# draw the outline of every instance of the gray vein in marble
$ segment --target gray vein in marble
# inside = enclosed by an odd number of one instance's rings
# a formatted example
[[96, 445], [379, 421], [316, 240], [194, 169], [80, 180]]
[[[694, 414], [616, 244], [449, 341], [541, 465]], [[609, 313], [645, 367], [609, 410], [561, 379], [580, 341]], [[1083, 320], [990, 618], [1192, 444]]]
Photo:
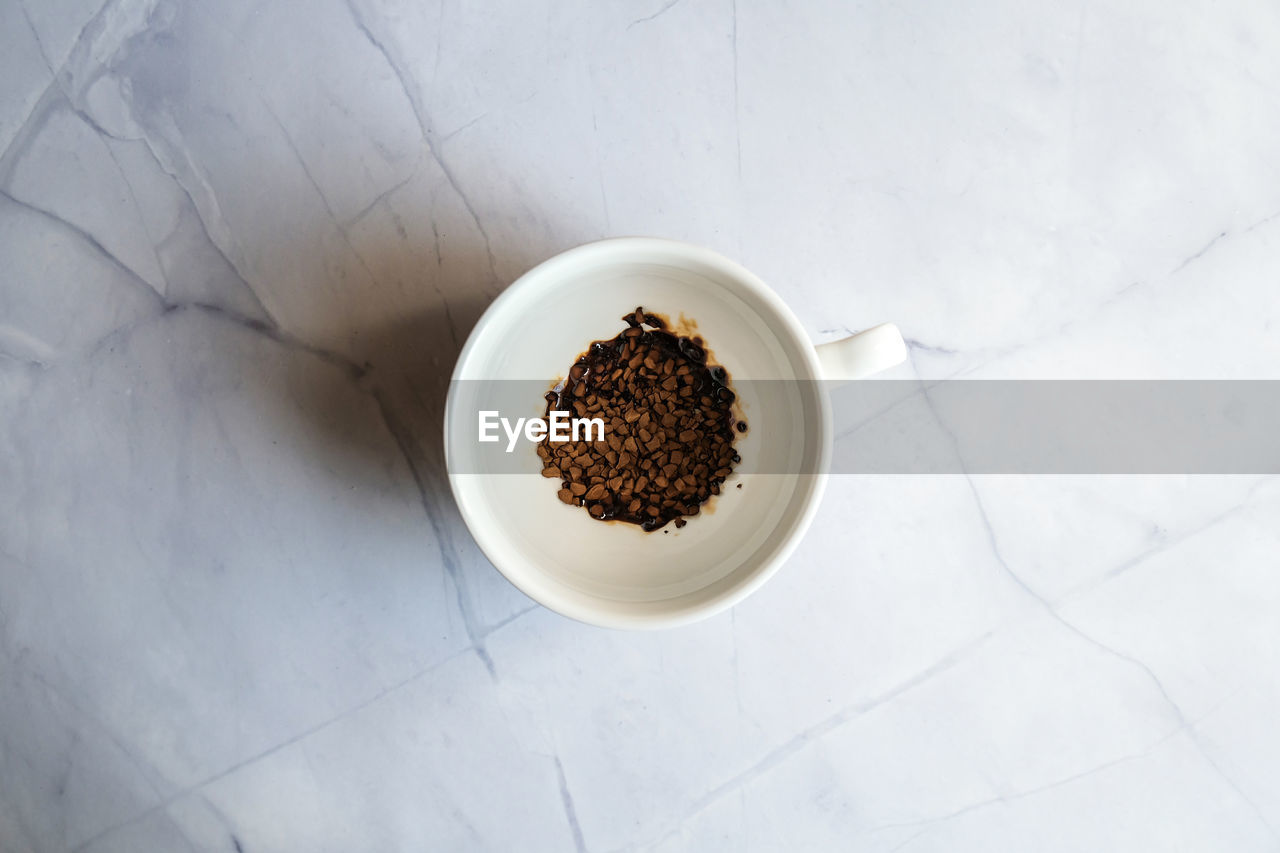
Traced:
[[562, 763], [558, 755], [554, 755], [553, 759], [556, 772], [561, 799], [564, 807], [566, 818], [573, 837], [575, 850], [579, 853], [586, 853], [587, 849], [577, 815], [573, 797], [569, 789]]
[[354, 381], [362, 378], [367, 368], [359, 365], [339, 353], [312, 345], [260, 320], [246, 316], [220, 306], [202, 303], [190, 303], [172, 304], [165, 303], [163, 309], [158, 313], [114, 330], [106, 336], [86, 355], [85, 360], [89, 360], [109, 346], [125, 339], [143, 327], [168, 315], [185, 311], [197, 311], [233, 324], [268, 338], [281, 345], [297, 351], [305, 352], [340, 368]]
[[0, 359], [18, 365], [38, 370], [44, 369], [48, 367], [48, 362], [30, 357], [21, 356], [0, 348]]
[[53, 59], [49, 57], [31, 20], [24, 3], [19, 0], [19, 4], [36, 38], [42, 56], [53, 76], [48, 89], [67, 92], [67, 87], [73, 80], [72, 66], [87, 64], [93, 40], [106, 32], [106, 19], [113, 9], [124, 4], [122, 0], [106, 0], [81, 28], [66, 55], [55, 69]]
[[[1004, 346], [966, 351], [967, 355], [978, 355], [978, 359], [940, 378], [945, 379], [963, 377], [974, 373], [989, 365], [1016, 354], [1034, 345], [1041, 345], [1061, 337], [1068, 332], [1093, 320], [1107, 309], [1117, 304], [1135, 292], [1141, 292], [1157, 282], [1167, 280], [1177, 275], [1213, 250], [1230, 243], [1234, 238], [1255, 232], [1280, 219], [1280, 210], [1262, 217], [1241, 229], [1233, 231], [1225, 230], [1218, 233], [1197, 250], [1183, 259], [1169, 272], [1157, 279], [1130, 281], [1096, 304], [1088, 311], [1036, 336]], [[906, 341], [912, 349], [948, 356], [959, 354], [954, 350], [906, 336]]]
[[[158, 801], [163, 796], [160, 785], [164, 780], [151, 764], [140, 758], [98, 714], [88, 709], [73, 697], [68, 689], [57, 685], [40, 671], [30, 647], [23, 645], [7, 660], [5, 670], [10, 685], [16, 683], [15, 695], [33, 697], [40, 693], [45, 699], [40, 705], [50, 717], [44, 735], [38, 738], [45, 741], [50, 731], [66, 738], [65, 747], [59, 751], [59, 767], [47, 776], [58, 802], [69, 808], [68, 789], [80, 769], [85, 756], [83, 745], [91, 744], [96, 748], [89, 751], [88, 756], [109, 754], [122, 759], [122, 764], [133, 770], [127, 781], [117, 773], [111, 783], [127, 789], [135, 779], [143, 784], [145, 802]], [[40, 769], [30, 763], [30, 756], [19, 753], [13, 757], [22, 761], [34, 780], [40, 777]], [[69, 821], [59, 821], [59, 845], [68, 843]], [[0, 755], [7, 751], [4, 734], [0, 732]], [[96, 769], [91, 759], [83, 765], [90, 773]], [[4, 556], [16, 563], [22, 563], [8, 555]], [[55, 656], [53, 664], [61, 663]], [[37, 845], [32, 849], [44, 849]]]
[[[1128, 283], [1113, 293], [1085, 315], [1072, 319], [1036, 339], [1025, 341], [1013, 346], [993, 351], [993, 356], [965, 372], [971, 372], [981, 366], [999, 358], [1005, 357], [1033, 344], [1043, 343], [1056, 337], [1091, 320], [1132, 293], [1150, 287], [1155, 282], [1146, 280], [1136, 280]], [[1234, 237], [1245, 235], [1265, 226], [1280, 217], [1280, 210], [1275, 213], [1270, 214], [1235, 232], [1223, 231], [1215, 236], [1205, 245], [1182, 261], [1161, 280], [1172, 278], [1192, 263], [1207, 254], [1210, 250]]]
[[639, 24], [654, 20], [668, 11], [683, 0], [667, 0], [657, 11], [647, 16], [636, 19], [629, 23], [626, 29], [629, 30]]
[[926, 827], [925, 831], [915, 834], [897, 846], [893, 850], [901, 849], [914, 840], [926, 834], [933, 827], [974, 811], [995, 805], [1006, 804], [1063, 787], [1118, 766], [1148, 758], [1167, 743], [1182, 734], [1190, 735], [1191, 731], [1218, 711], [1231, 696], [1225, 696], [1208, 710], [1186, 726], [1180, 724], [1140, 751], [1103, 762], [1085, 770], [1051, 782], [1013, 793], [991, 797], [954, 810], [945, 814], [918, 820], [879, 825], [866, 831], [868, 835], [893, 829]]
[[995, 632], [988, 631], [953, 650], [934, 663], [882, 693], [863, 701], [848, 706], [812, 725], [768, 753], [748, 768], [693, 800], [687, 809], [654, 838], [625, 846], [614, 853], [658, 845], [679, 833], [682, 827], [715, 803], [777, 767], [802, 750], [856, 719], [892, 702], [950, 670], [988, 641]]
[[939, 346], [930, 345], [913, 338], [905, 338], [904, 341], [910, 349], [942, 356], [953, 356], [958, 354], [958, 350]]
[[202, 853], [202, 851], [191, 838], [180, 822], [166, 816], [169, 824], [178, 837], [181, 841], [191, 853]]
[[[279, 322], [252, 285], [242, 263], [233, 258], [227, 247], [235, 245], [232, 231], [224, 221], [216, 195], [193, 161], [189, 153], [174, 141], [146, 132], [140, 139], [163, 174], [167, 175], [191, 206], [204, 238], [221, 259], [233, 271], [246, 294], [270, 325], [279, 327]], [[101, 127], [85, 112], [82, 116], [94, 127], [111, 138], [119, 140]], [[183, 177], [184, 173], [199, 187], [199, 196]], [[182, 170], [175, 164], [184, 160], [189, 168]]]
[[324, 192], [312, 173], [295, 141], [282, 121], [266, 101], [261, 100], [263, 107], [275, 122], [287, 146], [300, 166], [309, 183], [316, 193], [330, 220], [338, 230], [347, 246], [371, 280], [377, 282], [377, 277], [371, 269], [362, 254], [356, 248], [351, 239], [347, 229], [335, 212]]
[[[870, 832], [919, 826], [932, 826], [991, 805], [1005, 804], [1064, 786], [1117, 766], [1148, 757], [1161, 745], [1180, 734], [1186, 734], [1188, 740], [1217, 776], [1251, 809], [1258, 820], [1276, 839], [1280, 841], [1280, 833], [1267, 819], [1259, 807], [1223, 769], [1209, 753], [1196, 731], [1196, 726], [1213, 711], [1194, 721], [1187, 719], [1181, 708], [1171, 697], [1155, 672], [1143, 662], [1112, 648], [1089, 636], [1047, 606], [1050, 616], [1086, 642], [1104, 652], [1141, 669], [1153, 684], [1176, 718], [1177, 726], [1144, 751], [1105, 762], [1087, 770], [1056, 781], [1014, 794], [1000, 795], [966, 806], [944, 815], [913, 822], [890, 824], [873, 828]], [[918, 833], [892, 849], [896, 851], [924, 833]]]
[[[57, 94], [61, 95], [67, 108], [75, 115], [91, 127], [96, 133], [105, 138], [122, 142], [137, 141], [130, 138], [114, 133], [103, 126], [90, 112], [86, 110], [77, 102], [60, 77], [55, 77], [55, 83], [57, 87]], [[119, 170], [120, 166], [117, 160], [116, 165]]]
[[16, 4], [19, 8], [26, 23], [36, 43], [38, 49], [47, 67], [56, 75], [53, 68], [53, 64], [38, 32], [32, 21], [24, 0], [16, 0]]
[[[99, 716], [77, 702], [64, 690], [55, 685], [39, 672], [33, 669], [28, 669], [29, 676], [42, 687], [85, 719], [91, 722], [108, 741], [138, 772], [157, 799], [161, 799], [163, 794], [157, 780], [163, 781], [163, 778], [151, 764], [138, 757]], [[23, 656], [21, 652], [11, 663], [20, 664]]]
[[483, 628], [480, 633], [481, 638], [486, 638], [494, 633], [528, 614], [541, 608], [541, 605], [536, 604], [532, 604], [518, 610], [495, 623]]
[[1233, 777], [1224, 770], [1217, 760], [1209, 752], [1207, 748], [1197, 734], [1191, 732], [1190, 739], [1200, 753], [1216, 773], [1239, 797], [1254, 814], [1258, 820], [1270, 833], [1273, 839], [1280, 843], [1280, 830], [1266, 816], [1257, 802], [1242, 789]]
[[216, 317], [263, 336], [287, 348], [307, 353], [339, 368], [353, 381], [362, 379], [370, 369], [368, 364], [361, 365], [337, 351], [318, 346], [288, 333], [278, 327], [220, 306], [203, 303], [193, 302], [167, 306], [169, 312], [187, 310], [198, 311], [210, 316]]
[[[357, 27], [370, 43], [385, 59], [399, 83], [421, 132], [423, 142], [473, 221], [480, 234], [485, 247], [490, 274], [494, 280], [498, 280], [495, 257], [489, 235], [468, 195], [463, 190], [454, 171], [444, 157], [435, 139], [435, 132], [420, 98], [415, 95], [415, 87], [410, 85], [411, 77], [393, 55], [382, 39], [374, 34], [357, 8], [354, 0], [344, 0]], [[439, 46], [437, 46], [436, 63], [439, 59]]]
[[56, 76], [48, 84], [39, 98], [37, 98], [28, 112], [19, 125], [18, 129], [0, 154], [0, 179], [6, 176], [9, 164], [15, 152], [24, 148], [31, 133], [31, 125], [34, 117], [42, 113], [47, 107], [48, 102], [59, 94]]
[[376, 390], [372, 395], [378, 404], [387, 428], [406, 460], [418, 491], [423, 509], [433, 530], [443, 567], [453, 583], [458, 607], [470, 645], [469, 650], [474, 651], [486, 668], [492, 678], [497, 679], [496, 667], [484, 644], [484, 635], [474, 611], [465, 579], [453, 550], [452, 539], [441, 515], [440, 502], [434, 499], [414, 457], [412, 435], [395, 414], [385, 395]]
[[[950, 436], [971, 491], [995, 560], [1017, 587], [1037, 602], [1047, 614], [1070, 632], [1094, 647], [1138, 669], [1157, 691], [1181, 729], [1187, 731], [1190, 740], [1219, 777], [1235, 791], [1274, 837], [1280, 840], [1280, 833], [1266, 818], [1260, 809], [1238, 786], [1211, 755], [1195, 733], [1181, 706], [1174, 700], [1161, 679], [1148, 664], [1106, 644], [1085, 632], [1061, 615], [1054, 605], [1033, 589], [1010, 566], [1000, 550], [997, 537], [988, 516], [984, 503], [971, 475], [967, 473], [960, 450], [949, 428], [939, 419], [940, 423]], [[932, 410], [933, 404], [926, 389], [925, 398]]]
[[[1004, 805], [1063, 787], [1106, 771], [1115, 767], [1143, 759], [1157, 747], [1153, 747], [1143, 753], [1126, 756], [1106, 762], [1065, 778], [1012, 794], [995, 796], [960, 808], [946, 814], [915, 821], [881, 825], [868, 830], [868, 834], [896, 829], [925, 828], [921, 832], [914, 834], [891, 849], [890, 853], [904, 848], [912, 842], [928, 833], [933, 827], [969, 813], [995, 805]], [[1178, 734], [1176, 730], [1160, 740], [1160, 744]]]
[[[58, 88], [50, 91], [50, 97], [43, 105], [32, 123], [28, 134], [10, 162], [0, 169], [0, 180], [14, 200], [23, 201], [15, 196], [14, 178], [41, 131], [45, 129], [57, 111], [64, 109], [80, 120], [99, 137], [99, 141], [125, 187], [136, 218], [148, 238], [148, 249], [159, 277], [159, 286], [148, 280], [148, 271], [127, 263], [121, 258], [108, 251], [115, 261], [129, 270], [133, 275], [163, 296], [167, 293], [168, 279], [165, 267], [159, 256], [158, 243], [146, 228], [146, 221], [133, 184], [108, 140], [124, 143], [135, 141], [112, 134], [72, 100], [59, 80], [55, 77]], [[67, 224], [78, 227], [53, 211], [38, 208], [47, 214], [58, 218]], [[101, 241], [84, 227], [82, 232], [101, 246]]]
[[[397, 428], [398, 422], [390, 413], [386, 400], [376, 394], [381, 409], [388, 420], [388, 425], [417, 481], [427, 511], [432, 518], [433, 527], [441, 539], [442, 552], [459, 596], [459, 606], [467, 623], [468, 636], [476, 646], [477, 653], [492, 675], [494, 671], [492, 662], [482, 645], [483, 637], [536, 608], [531, 606], [482, 631], [478, 626], [470, 607], [469, 599], [460, 586], [463, 582], [456, 563], [451, 556], [451, 547], [443, 535], [441, 525], [432, 512], [435, 503], [428, 499], [416, 465], [412, 457], [405, 431]], [[363, 376], [366, 369], [335, 353], [310, 345], [265, 324], [216, 306], [192, 304], [170, 306], [163, 313], [178, 310], [198, 310], [239, 325], [255, 333], [263, 335], [289, 347], [309, 352], [343, 368], [354, 381]], [[114, 339], [133, 332], [134, 326], [116, 332], [110, 337]]]
[[77, 845], [70, 853], [79, 853], [98, 841], [124, 828], [138, 823], [163, 811], [179, 800], [202, 791], [210, 785], [242, 769], [273, 755], [330, 727], [353, 714], [373, 705], [393, 693], [425, 677], [470, 651], [470, 648], [463, 648], [385, 688], [373, 696], [263, 751], [236, 763], [184, 789], [165, 798], [153, 807], [103, 829]]
[[26, 18], [39, 47], [42, 56], [47, 64], [52, 68], [55, 64], [61, 67], [65, 67], [69, 59], [73, 55], [92, 25], [100, 23], [102, 17], [116, 0], [104, 0], [81, 28], [68, 50], [67, 55], [60, 60], [51, 57], [39, 34], [38, 29], [30, 17], [26, 4], [27, 0], [16, 0]]
[[[462, 125], [444, 135], [441, 140], [442, 145], [472, 127], [490, 115], [490, 111], [487, 110], [479, 115], [469, 120]], [[536, 96], [536, 92], [524, 100], [526, 102]]]
[[0, 155], [0, 184], [7, 185], [14, 166], [28, 148], [34, 136], [38, 133], [50, 110], [52, 103], [65, 96], [54, 78], [36, 101], [5, 149]]
[[[1170, 273], [1170, 275], [1175, 275], [1189, 265], [1207, 253], [1221, 240], [1227, 237], [1229, 232], [1224, 230], [1220, 232], [1211, 239], [1204, 246], [1194, 253], [1181, 261]], [[1121, 295], [1129, 289], [1127, 288], [1118, 295]]]
[[[129, 171], [123, 168], [109, 140], [121, 143], [141, 142], [162, 172], [168, 176], [193, 207], [196, 219], [210, 245], [235, 273], [247, 295], [272, 325], [279, 325], [234, 260], [227, 255], [220, 242], [213, 237], [204, 213], [191, 191], [159, 155], [151, 138], [147, 134], [137, 140], [114, 133], [102, 125], [92, 113], [79, 103], [72, 87], [77, 67], [86, 64], [93, 49], [94, 40], [106, 31], [105, 17], [114, 7], [124, 5], [116, 0], [108, 0], [84, 26], [60, 68], [56, 70], [50, 67], [53, 78], [0, 158], [0, 184], [7, 184], [14, 169], [56, 106], [62, 105], [102, 138], [108, 155], [130, 194], [133, 207], [150, 238], [150, 249], [163, 281], [167, 286], [169, 273], [158, 252], [171, 235], [159, 240], [149, 233]], [[113, 262], [150, 287], [139, 274], [103, 246], [95, 236], [38, 205], [27, 204], [34, 210], [56, 219], [89, 240]], [[25, 202], [7, 193], [10, 199], [20, 204]], [[215, 212], [217, 205], [208, 192]], [[123, 38], [128, 32], [115, 34]], [[85, 85], [97, 78], [93, 76]]]
[[[118, 171], [128, 190], [131, 204], [136, 214], [146, 232], [146, 221], [133, 184], [128, 175], [121, 165], [112, 146], [104, 140], [104, 145], [110, 158]], [[164, 288], [163, 292], [167, 295], [169, 287], [169, 280], [165, 265], [159, 255], [159, 242], [147, 231], [151, 248], [151, 253], [161, 277]], [[92, 123], [89, 125], [97, 130]]]
[[[113, 331], [96, 344], [90, 356], [113, 342], [121, 340], [145, 324], [174, 311], [197, 310], [233, 323], [291, 348], [307, 352], [343, 369], [353, 381], [361, 379], [368, 369], [333, 351], [311, 345], [275, 327], [219, 306], [200, 303], [170, 304], [122, 264], [91, 235], [54, 215], [12, 197], [0, 190], [0, 196], [53, 220], [87, 241], [128, 275], [130, 280], [145, 288], [156, 302], [157, 313]], [[409, 466], [420, 495], [422, 506], [427, 515], [440, 546], [442, 562], [454, 586], [458, 604], [470, 645], [492, 676], [496, 678], [495, 664], [483, 645], [487, 634], [535, 608], [530, 607], [486, 630], [478, 622], [466, 588], [465, 579], [453, 554], [453, 545], [446, 526], [440, 517], [439, 502], [431, 496], [412, 452], [412, 437], [394, 414], [385, 394], [375, 390], [370, 392], [377, 403], [387, 427]], [[451, 334], [454, 325], [450, 319]]]
[[[456, 351], [461, 351], [462, 344], [459, 339], [457, 325], [454, 319], [450, 302], [444, 291], [440, 286], [438, 278], [432, 277], [432, 286], [441, 301], [450, 335], [450, 339]], [[444, 265], [440, 245], [440, 233], [437, 225], [433, 218], [431, 225], [433, 240], [433, 249], [438, 271]]]
[[380, 193], [363, 208], [339, 226], [345, 229], [353, 226], [362, 220], [377, 207], [389, 199], [418, 176], [421, 166], [420, 159], [404, 178]]
[[[308, 182], [320, 200], [329, 218], [343, 233], [346, 238], [346, 232], [342, 225], [342, 221], [337, 215], [324, 191], [314, 176], [310, 168], [292, 136], [283, 122], [265, 98], [259, 98], [260, 103], [276, 125], [282, 138], [300, 167]], [[347, 241], [350, 246], [349, 236]]]
[[0, 197], [12, 203], [37, 214], [69, 233], [88, 243], [116, 268], [125, 275], [130, 282], [135, 283], [140, 290], [149, 294], [148, 298], [154, 300], [158, 308], [166, 305], [163, 296], [135, 273], [129, 266], [125, 264], [104, 246], [94, 236], [78, 226], [41, 207], [13, 196], [6, 189], [0, 189]]
[[469, 837], [471, 844], [478, 848], [482, 843], [482, 838], [481, 834], [474, 823], [470, 820], [459, 810], [454, 810], [452, 817], [458, 823]]
[[1261, 479], [1252, 486], [1243, 500], [1207, 520], [1171, 538], [1161, 535], [1158, 544], [1129, 558], [1094, 578], [1065, 591], [1051, 603], [1057, 607], [1094, 590], [1141, 566], [1158, 555], [1168, 552], [1250, 509], [1252, 498], [1261, 487], [1275, 479], [1274, 475]]
[[1264, 217], [1237, 231], [1223, 230], [1207, 242], [1203, 247], [1180, 262], [1169, 274], [1171, 276], [1176, 274], [1205, 255], [1223, 240], [1229, 239], [1234, 236], [1248, 234], [1267, 225], [1280, 217], [1280, 210]]
[[235, 850], [242, 851], [243, 849], [235, 830], [234, 824], [227, 814], [215, 804], [209, 796], [202, 791], [199, 794], [199, 799], [203, 804], [219, 821], [231, 840]]
[[[967, 472], [962, 455], [954, 441], [954, 435], [939, 418], [939, 422], [952, 438], [955, 451], [971, 493], [991, 551], [995, 560], [1009, 579], [1028, 596], [1056, 615], [1051, 605], [1043, 596], [1024, 581], [1009, 565], [1000, 550], [997, 537], [986, 510], [985, 505], [971, 475]], [[929, 400], [927, 389], [924, 396]], [[934, 411], [935, 419], [938, 414]]]
[[1259, 808], [1224, 771], [1195, 734], [1182, 708], [1171, 696], [1163, 682], [1151, 667], [1139, 659], [1118, 650], [1089, 635], [1062, 616], [1055, 606], [1025, 582], [1009, 564], [1001, 552], [998, 540], [980, 493], [964, 462], [963, 455], [952, 431], [938, 415], [926, 386], [924, 390], [925, 401], [948, 436], [970, 489], [981, 521], [984, 527], [994, 559], [1011, 581], [1028, 596], [1038, 603], [1045, 612], [1067, 630], [1095, 648], [1138, 669], [1156, 690], [1181, 729], [1187, 731], [1190, 740], [1213, 770], [1234, 790], [1275, 837], [1280, 840], [1280, 833], [1267, 820]]
[[[230, 257], [211, 231], [199, 204], [189, 188], [183, 183], [178, 174], [167, 166], [148, 137], [144, 137], [142, 141], [147, 151], [164, 174], [169, 177], [191, 206], [201, 230], [209, 244], [236, 275], [244, 288], [271, 327], [279, 329], [280, 324], [262, 300], [239, 265]], [[216, 214], [218, 210], [215, 198], [212, 211]]]

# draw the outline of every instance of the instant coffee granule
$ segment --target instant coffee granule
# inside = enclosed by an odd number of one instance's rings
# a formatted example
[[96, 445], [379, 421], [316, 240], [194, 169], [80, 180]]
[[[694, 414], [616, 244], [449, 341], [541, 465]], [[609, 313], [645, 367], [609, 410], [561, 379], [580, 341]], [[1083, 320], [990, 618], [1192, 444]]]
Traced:
[[709, 364], [703, 340], [671, 334], [662, 318], [639, 307], [623, 317], [629, 327], [612, 340], [594, 342], [573, 364], [565, 381], [546, 394], [546, 414], [560, 410], [575, 418], [602, 418], [606, 429], [603, 440], [554, 442], [548, 437], [537, 446], [545, 477], [561, 479], [560, 501], [586, 508], [593, 518], [637, 523], [646, 531], [658, 530], [673, 520], [681, 528], [722, 485], [740, 458], [733, 445], [736, 434], [747, 430], [746, 421], [735, 421], [731, 408], [735, 398], [725, 368]]

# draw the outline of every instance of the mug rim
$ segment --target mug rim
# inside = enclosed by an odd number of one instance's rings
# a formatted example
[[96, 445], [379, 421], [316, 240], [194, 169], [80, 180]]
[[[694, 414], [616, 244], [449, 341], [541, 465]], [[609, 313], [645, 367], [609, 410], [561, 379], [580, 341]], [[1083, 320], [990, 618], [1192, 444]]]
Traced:
[[[481, 525], [459, 490], [456, 474], [448, 470], [451, 412], [455, 404], [455, 388], [478, 345], [482, 328], [502, 312], [506, 304], [540, 280], [551, 267], [572, 263], [584, 255], [617, 253], [673, 255], [708, 266], [764, 302], [787, 336], [794, 342], [812, 381], [823, 377], [815, 346], [787, 304], [765, 282], [738, 263], [709, 248], [669, 238], [628, 236], [606, 238], [578, 245], [554, 255], [524, 272], [485, 309], [469, 334], [451, 373], [444, 414], [443, 445], [450, 490], [469, 533], [487, 559], [506, 579], [534, 601], [562, 615], [593, 626], [620, 629], [660, 629], [689, 624], [723, 612], [749, 596], [773, 576], [790, 557], [815, 516], [825, 490], [832, 445], [830, 401], [824, 386], [816, 396], [820, 420], [817, 474], [807, 475], [799, 512], [782, 540], [754, 571], [711, 598], [681, 606], [679, 597], [670, 599], [671, 607], [623, 614], [557, 597], [546, 588], [525, 582], [522, 574], [495, 557], [495, 533]], [[536, 572], [537, 567], [528, 561], [527, 568]]]

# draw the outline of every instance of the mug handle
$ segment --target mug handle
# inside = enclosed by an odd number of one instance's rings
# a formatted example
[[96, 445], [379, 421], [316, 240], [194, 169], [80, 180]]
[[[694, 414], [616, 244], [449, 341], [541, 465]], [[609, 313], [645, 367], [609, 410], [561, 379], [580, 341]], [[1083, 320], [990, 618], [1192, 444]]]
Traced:
[[824, 380], [842, 382], [860, 379], [893, 367], [903, 362], [907, 356], [906, 345], [898, 328], [893, 323], [884, 323], [842, 339], [818, 345], [816, 349]]

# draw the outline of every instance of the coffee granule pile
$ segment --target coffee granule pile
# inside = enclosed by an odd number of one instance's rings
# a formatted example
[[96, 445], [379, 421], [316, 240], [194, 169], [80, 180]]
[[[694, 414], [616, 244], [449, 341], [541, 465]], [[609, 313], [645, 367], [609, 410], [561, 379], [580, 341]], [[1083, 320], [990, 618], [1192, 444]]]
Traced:
[[564, 411], [571, 417], [603, 419], [605, 426], [604, 440], [557, 442], [544, 439], [537, 448], [544, 465], [543, 476], [562, 480], [559, 497], [564, 503], [585, 507], [593, 518], [637, 523], [646, 531], [658, 530], [672, 520], [681, 528], [712, 495], [716, 495], [740, 458], [733, 448], [735, 433], [747, 430], [745, 421], [735, 421], [731, 408], [735, 398], [724, 367], [708, 364], [703, 340], [671, 334], [663, 318], [639, 308], [623, 317], [629, 327], [611, 341], [594, 341], [572, 366], [566, 380], [546, 395], [547, 412]]

